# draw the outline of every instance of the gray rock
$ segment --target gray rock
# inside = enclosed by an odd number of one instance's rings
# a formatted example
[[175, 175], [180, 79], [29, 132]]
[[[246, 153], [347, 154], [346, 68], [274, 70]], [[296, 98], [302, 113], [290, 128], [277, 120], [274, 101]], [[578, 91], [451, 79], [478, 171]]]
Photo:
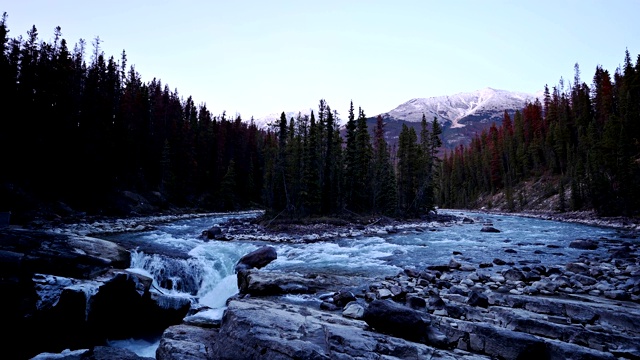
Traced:
[[519, 270], [515, 269], [507, 269], [507, 270], [503, 272], [504, 279], [508, 280], [509, 281], [522, 281], [525, 279], [525, 275]]
[[[422, 344], [370, 331], [365, 322], [321, 311], [295, 304], [276, 304], [266, 299], [246, 298], [241, 301], [233, 300], [229, 302], [220, 330], [214, 339], [208, 341], [212, 351], [210, 359], [230, 360], [235, 359], [274, 359], [278, 360], [293, 359], [371, 359], [375, 358], [398, 359], [447, 359], [466, 358], [462, 354], [455, 356], [452, 352], [441, 350]], [[427, 339], [438, 340], [442, 336], [435, 331], [430, 335], [427, 331], [423, 336]]]
[[422, 313], [388, 300], [376, 300], [370, 304], [365, 310], [363, 320], [376, 331], [395, 336], [412, 341], [430, 344], [436, 346], [443, 347], [447, 345], [447, 338], [438, 330], [430, 326], [431, 322], [426, 313]]
[[218, 329], [209, 329], [188, 325], [176, 325], [166, 329], [163, 334], [158, 348], [156, 352], [156, 360], [209, 360], [215, 358], [212, 347], [217, 339]]
[[597, 242], [593, 240], [583, 239], [577, 239], [573, 241], [569, 244], [569, 248], [573, 248], [585, 250], [594, 250], [598, 248], [598, 244]]
[[586, 265], [582, 263], [575, 263], [571, 262], [573, 263], [569, 263], [565, 266], [566, 270], [577, 274], [581, 274], [588, 273], [589, 269], [590, 268]]
[[467, 300], [467, 304], [471, 306], [487, 308], [489, 305], [488, 297], [485, 295], [481, 293], [474, 291], [469, 295], [469, 297]]
[[237, 263], [235, 267], [235, 271], [246, 270], [254, 268], [261, 268], [267, 265], [274, 260], [277, 259], [277, 253], [274, 247], [268, 246], [264, 246], [250, 253], [243, 256]]
[[427, 304], [425, 299], [421, 297], [413, 295], [409, 295], [408, 297], [407, 295], [406, 302], [407, 306], [411, 307], [411, 308], [420, 310], [421, 309], [425, 309], [425, 308]]
[[346, 305], [345, 309], [343, 310], [342, 315], [349, 318], [358, 319], [362, 319], [364, 314], [364, 307], [360, 305], [354, 301]]

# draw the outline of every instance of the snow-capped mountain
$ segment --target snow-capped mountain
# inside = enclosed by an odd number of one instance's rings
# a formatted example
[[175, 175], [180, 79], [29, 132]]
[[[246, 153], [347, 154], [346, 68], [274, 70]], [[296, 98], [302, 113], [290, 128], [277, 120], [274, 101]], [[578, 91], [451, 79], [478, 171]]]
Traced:
[[[499, 126], [502, 122], [505, 109], [512, 117], [516, 110], [522, 110], [527, 102], [534, 102], [537, 98], [542, 102], [543, 91], [532, 94], [494, 89], [489, 87], [476, 91], [459, 93], [453, 95], [412, 99], [385, 113], [380, 114], [385, 122], [385, 136], [388, 142], [392, 145], [396, 143], [403, 124], [415, 128], [419, 134], [422, 114], [430, 123], [436, 116], [443, 127], [443, 143], [445, 148], [452, 149], [461, 144], [467, 145], [475, 135], [490, 127], [494, 122]], [[277, 125], [281, 115], [281, 112], [254, 119], [254, 123], [260, 128], [266, 129], [271, 125]], [[310, 115], [312, 108], [302, 110], [285, 112], [287, 119], [296, 118], [299, 114], [303, 116]], [[377, 115], [367, 119], [370, 130], [375, 126]], [[346, 120], [342, 119], [343, 126]]]
[[541, 98], [542, 93], [538, 94], [531, 94], [487, 88], [480, 90], [452, 95], [427, 98], [415, 98], [404, 103], [389, 112], [382, 114], [383, 118], [389, 118], [413, 122], [420, 122], [424, 113], [429, 121], [438, 116], [439, 121], [445, 125], [449, 123], [449, 128], [458, 128], [466, 126], [464, 119], [474, 115], [485, 114], [491, 119], [501, 120], [504, 110], [517, 110], [522, 109], [527, 101], [533, 102], [537, 98]]
[[[266, 129], [272, 126], [277, 126], [281, 116], [282, 112], [278, 113], [274, 113], [255, 119], [254, 118], [254, 122], [258, 128]], [[312, 110], [311, 108], [307, 109], [303, 109], [299, 111], [290, 111], [285, 113], [287, 120], [294, 118], [294, 119], [298, 117], [298, 115], [305, 116], [309, 116]]]
[[[534, 102], [536, 98], [542, 100], [543, 91], [532, 94], [487, 88], [473, 92], [459, 93], [454, 95], [412, 99], [400, 105], [391, 111], [381, 114], [386, 124], [386, 136], [388, 143], [396, 143], [403, 123], [419, 131], [420, 123], [423, 113], [430, 123], [435, 116], [443, 126], [443, 144], [445, 148], [452, 149], [461, 144], [467, 145], [475, 135], [480, 133], [494, 122], [499, 126], [502, 122], [505, 109], [512, 117], [516, 110], [522, 110], [527, 102]], [[375, 123], [375, 117], [369, 120], [370, 127]]]

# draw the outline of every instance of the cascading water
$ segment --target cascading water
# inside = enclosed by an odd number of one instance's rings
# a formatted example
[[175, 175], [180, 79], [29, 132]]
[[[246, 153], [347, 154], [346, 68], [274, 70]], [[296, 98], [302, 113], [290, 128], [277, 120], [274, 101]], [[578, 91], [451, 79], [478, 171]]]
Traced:
[[[279, 257], [265, 268], [287, 271], [307, 271], [359, 276], [380, 277], [397, 274], [405, 267], [423, 268], [429, 265], [447, 264], [456, 250], [458, 260], [476, 263], [489, 262], [498, 257], [508, 262], [554, 264], [560, 257], [564, 262], [577, 260], [582, 251], [568, 247], [571, 241], [579, 238], [590, 239], [619, 239], [620, 234], [613, 229], [519, 217], [455, 211], [441, 211], [474, 219], [473, 224], [424, 224], [397, 229], [397, 233], [385, 235], [381, 228], [379, 236], [342, 237], [335, 240], [312, 243], [271, 243], [276, 249]], [[153, 278], [155, 287], [170, 295], [191, 297], [194, 308], [210, 308], [197, 314], [220, 319], [227, 299], [238, 291], [234, 265], [243, 256], [266, 243], [259, 241], [204, 241], [200, 235], [203, 230], [232, 218], [247, 219], [258, 213], [246, 213], [215, 216], [179, 221], [148, 232], [118, 235], [111, 240], [140, 247], [132, 255], [131, 270], [143, 273]], [[139, 340], [127, 340], [123, 342], [112, 342], [113, 346], [126, 347], [144, 356], [154, 356], [157, 342], [147, 346]], [[479, 230], [490, 221], [501, 233], [483, 233]], [[502, 268], [496, 265], [492, 271], [498, 271]]]
[[[139, 245], [140, 249], [132, 251], [130, 271], [145, 275], [153, 279], [152, 290], [173, 297], [190, 297], [194, 309], [209, 308], [198, 313], [198, 315], [214, 319], [221, 319], [227, 299], [238, 292], [237, 281], [234, 270], [235, 265], [242, 256], [256, 249], [256, 245], [249, 243], [237, 243], [213, 241], [208, 242], [200, 237], [200, 232], [214, 224], [233, 218], [241, 219], [257, 215], [257, 213], [248, 213], [244, 214], [229, 214], [204, 218], [184, 220], [162, 226], [148, 232], [118, 235], [110, 238], [116, 241]], [[110, 341], [111, 346], [128, 348], [141, 356], [154, 357], [160, 340], [136, 339]]]

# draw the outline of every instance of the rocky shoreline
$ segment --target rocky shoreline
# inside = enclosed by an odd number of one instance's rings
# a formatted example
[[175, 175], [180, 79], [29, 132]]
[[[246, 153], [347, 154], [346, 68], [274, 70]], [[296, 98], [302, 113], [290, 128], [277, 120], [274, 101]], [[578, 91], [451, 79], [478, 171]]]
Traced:
[[[562, 264], [542, 264], [527, 260], [511, 263], [498, 258], [489, 263], [475, 263], [464, 255], [464, 249], [452, 252], [450, 262], [421, 269], [408, 267], [398, 275], [380, 279], [338, 276], [318, 273], [287, 273], [247, 267], [238, 268], [239, 295], [229, 299], [222, 321], [212, 320], [189, 309], [189, 300], [168, 297], [152, 288], [150, 278], [124, 270], [126, 249], [108, 247], [106, 242], [85, 235], [148, 230], [158, 223], [211, 214], [183, 215], [152, 218], [98, 221], [57, 227], [46, 233], [31, 230], [3, 229], [3, 234], [26, 231], [38, 240], [31, 241], [32, 251], [14, 233], [15, 246], [8, 249], [6, 241], [0, 253], [4, 257], [2, 271], [5, 276], [2, 284], [7, 293], [19, 290], [16, 296], [27, 295], [22, 299], [8, 300], [3, 308], [27, 308], [37, 321], [20, 324], [15, 313], [10, 324], [24, 334], [45, 323], [42, 333], [56, 332], [54, 323], [70, 316], [78, 321], [66, 324], [77, 334], [100, 323], [88, 319], [104, 319], [115, 314], [100, 308], [100, 298], [127, 299], [135, 305], [125, 305], [118, 311], [145, 312], [150, 318], [164, 318], [162, 324], [151, 322], [156, 329], [165, 329], [156, 355], [157, 359], [457, 359], [640, 359], [640, 269], [637, 224], [631, 222], [587, 223], [591, 225], [615, 227], [624, 231], [630, 241], [603, 241], [576, 240], [570, 245], [583, 253], [578, 260]], [[323, 223], [269, 227], [243, 220], [233, 220], [204, 231], [201, 238], [206, 241], [320, 242], [340, 237], [382, 236], [404, 231], [428, 231], [452, 221], [471, 222], [475, 220], [447, 215], [400, 223], [383, 217], [366, 223], [337, 225]], [[58, 349], [95, 344], [84, 350], [38, 356], [38, 359], [102, 359], [111, 358], [140, 359], [133, 352], [101, 346], [99, 339], [65, 343], [56, 337]], [[71, 253], [79, 273], [64, 273], [58, 265], [47, 260], [47, 255], [69, 260]], [[114, 249], [108, 263], [95, 252], [94, 243]], [[88, 271], [87, 259], [78, 253], [103, 259], [96, 271]], [[47, 306], [37, 306], [33, 285], [36, 292], [52, 294]], [[60, 252], [55, 254], [37, 244], [60, 244]], [[5, 355], [22, 353], [7, 351], [13, 344], [5, 343]], [[524, 214], [544, 218], [548, 214]], [[120, 313], [122, 326], [128, 317]], [[39, 278], [34, 273], [54, 274]]]
[[576, 240], [570, 245], [583, 251], [578, 261], [555, 265], [529, 263], [509, 264], [497, 258], [491, 263], [471, 264], [457, 251], [449, 263], [420, 269], [408, 268], [396, 276], [383, 279], [357, 279], [318, 274], [296, 274], [252, 269], [238, 272], [240, 295], [230, 299], [223, 320], [206, 328], [189, 322], [166, 329], [157, 354], [157, 359], [297, 359], [423, 359], [640, 359], [640, 271], [637, 242], [606, 242], [594, 245], [588, 241]]

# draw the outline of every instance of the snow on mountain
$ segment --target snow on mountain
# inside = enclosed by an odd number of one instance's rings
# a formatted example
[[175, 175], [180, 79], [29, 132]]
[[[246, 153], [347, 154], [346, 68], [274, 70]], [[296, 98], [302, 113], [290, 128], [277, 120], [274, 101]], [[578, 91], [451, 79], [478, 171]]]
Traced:
[[488, 87], [480, 90], [452, 95], [426, 98], [415, 98], [404, 103], [389, 112], [382, 114], [383, 118], [390, 118], [412, 122], [420, 122], [424, 113], [428, 121], [438, 116], [439, 121], [444, 124], [449, 123], [451, 128], [460, 128], [466, 125], [460, 120], [473, 115], [488, 114], [492, 117], [500, 118], [504, 110], [521, 110], [527, 101], [533, 102], [537, 98], [542, 99], [542, 91], [532, 94], [493, 89]]
[[[266, 129], [272, 126], [277, 126], [281, 116], [282, 111], [278, 113], [274, 113], [258, 118], [254, 118], [254, 122], [258, 128]], [[288, 122], [292, 118], [296, 119], [299, 115], [304, 117], [305, 116], [310, 116], [313, 109], [317, 121], [318, 119], [318, 109], [309, 108], [296, 111], [284, 111]], [[345, 116], [338, 112], [337, 122], [337, 126], [343, 126], [347, 120]]]

